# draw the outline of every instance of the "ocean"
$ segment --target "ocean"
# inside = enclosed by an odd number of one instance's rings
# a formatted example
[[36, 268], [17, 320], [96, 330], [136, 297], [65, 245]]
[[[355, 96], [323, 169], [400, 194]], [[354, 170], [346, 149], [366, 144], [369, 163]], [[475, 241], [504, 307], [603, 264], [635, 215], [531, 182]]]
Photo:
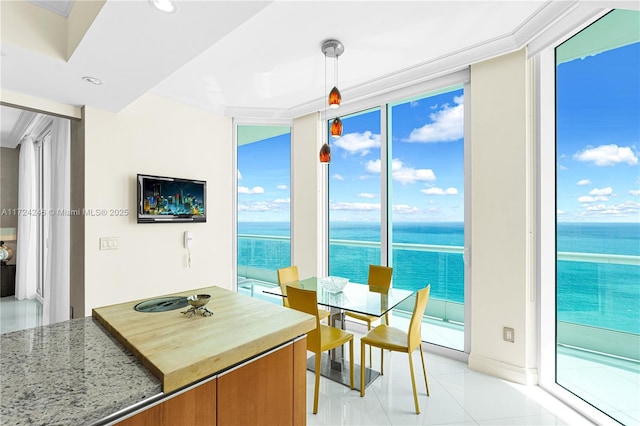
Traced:
[[[557, 264], [557, 320], [632, 333], [640, 335], [640, 267], [636, 265], [568, 261], [560, 260]], [[464, 303], [464, 266], [461, 251], [464, 244], [463, 223], [393, 223], [393, 244], [414, 244], [458, 247], [453, 253], [418, 251], [401, 246], [393, 251], [394, 287], [416, 290], [431, 283], [431, 297], [460, 303]], [[557, 248], [559, 252], [589, 253], [640, 256], [640, 223], [559, 223], [557, 231]], [[381, 250], [373, 244], [347, 245], [338, 242], [330, 245], [329, 271], [331, 275], [347, 277], [354, 282], [367, 282], [368, 264], [379, 264]], [[238, 244], [238, 264], [271, 270], [290, 265], [289, 240], [241, 239]], [[330, 223], [330, 240], [355, 241], [380, 242], [380, 227], [377, 223]], [[289, 237], [289, 224], [280, 222], [240, 222], [237, 233], [244, 234]]]

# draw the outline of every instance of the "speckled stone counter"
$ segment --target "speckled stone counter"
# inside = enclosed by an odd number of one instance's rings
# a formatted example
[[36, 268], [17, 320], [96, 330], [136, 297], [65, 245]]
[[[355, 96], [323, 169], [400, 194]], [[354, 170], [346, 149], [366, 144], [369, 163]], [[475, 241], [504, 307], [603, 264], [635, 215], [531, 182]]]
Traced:
[[127, 408], [157, 399], [161, 394], [161, 383], [140, 362], [91, 317], [80, 319], [0, 335], [0, 425], [83, 425], [102, 424], [107, 417]]

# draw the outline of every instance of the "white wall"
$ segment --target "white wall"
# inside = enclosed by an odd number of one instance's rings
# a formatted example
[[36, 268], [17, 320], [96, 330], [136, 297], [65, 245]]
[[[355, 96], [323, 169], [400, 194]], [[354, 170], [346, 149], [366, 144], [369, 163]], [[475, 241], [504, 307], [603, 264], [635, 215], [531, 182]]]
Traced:
[[[85, 216], [85, 315], [91, 315], [91, 308], [212, 285], [232, 289], [232, 180], [235, 175], [232, 171], [232, 127], [229, 119], [153, 95], [146, 94], [117, 114], [86, 107], [84, 120], [85, 138], [85, 208], [94, 211], [98, 209], [128, 209], [128, 216]], [[136, 224], [136, 173], [141, 173], [207, 180], [207, 223]], [[99, 250], [99, 237], [119, 237], [119, 250]], [[183, 233], [188, 230], [192, 232], [191, 268], [187, 267], [187, 252], [183, 246]]]
[[[530, 384], [537, 383], [535, 327], [534, 260], [534, 175], [531, 168], [535, 157], [530, 132], [530, 78], [525, 49], [471, 66], [471, 218], [472, 222], [471, 313], [472, 334], [469, 361], [470, 368], [518, 382]], [[515, 341], [511, 343], [503, 340], [504, 326], [515, 329]]]

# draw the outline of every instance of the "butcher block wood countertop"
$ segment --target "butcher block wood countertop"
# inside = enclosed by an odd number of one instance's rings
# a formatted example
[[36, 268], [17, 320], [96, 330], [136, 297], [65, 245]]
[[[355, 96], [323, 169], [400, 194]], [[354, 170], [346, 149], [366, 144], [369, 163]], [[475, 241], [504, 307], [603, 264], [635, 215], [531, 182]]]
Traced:
[[316, 327], [314, 317], [300, 312], [214, 286], [160, 296], [187, 296], [195, 294], [210, 294], [212, 300], [205, 306], [215, 314], [207, 317], [196, 315], [190, 318], [181, 312], [188, 308], [184, 308], [163, 312], [139, 312], [133, 309], [135, 305], [150, 298], [93, 309], [92, 315], [128, 349], [162, 382], [163, 392], [168, 393], [212, 375], [304, 334]]

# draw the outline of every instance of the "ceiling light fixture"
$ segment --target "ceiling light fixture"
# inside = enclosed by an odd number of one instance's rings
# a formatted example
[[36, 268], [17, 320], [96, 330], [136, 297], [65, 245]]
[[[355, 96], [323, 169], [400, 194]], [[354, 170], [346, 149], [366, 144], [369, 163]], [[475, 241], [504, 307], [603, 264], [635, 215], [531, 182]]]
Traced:
[[[328, 97], [327, 104], [325, 104], [325, 121], [326, 119], [326, 109], [327, 105], [331, 108], [337, 108], [340, 106], [341, 96], [339, 89], [337, 88], [338, 82], [338, 68], [337, 64], [338, 58], [344, 51], [344, 46], [337, 40], [329, 39], [324, 41], [321, 46], [321, 50], [325, 57], [325, 89], [324, 93], [326, 93], [326, 58], [328, 57], [335, 58], [334, 65], [334, 82], [335, 84]], [[325, 141], [320, 150], [320, 163], [329, 163], [331, 158], [330, 145]], [[330, 128], [332, 137], [340, 137], [342, 134], [342, 123], [339, 117], [336, 117], [333, 121]], [[323, 129], [323, 140], [326, 133]]]
[[103, 83], [100, 79], [93, 77], [89, 76], [85, 76], [81, 79], [89, 83], [96, 85], [102, 85]]
[[177, 11], [177, 6], [174, 1], [170, 0], [149, 0], [149, 3], [156, 9], [162, 12], [169, 13], [173, 13]]

